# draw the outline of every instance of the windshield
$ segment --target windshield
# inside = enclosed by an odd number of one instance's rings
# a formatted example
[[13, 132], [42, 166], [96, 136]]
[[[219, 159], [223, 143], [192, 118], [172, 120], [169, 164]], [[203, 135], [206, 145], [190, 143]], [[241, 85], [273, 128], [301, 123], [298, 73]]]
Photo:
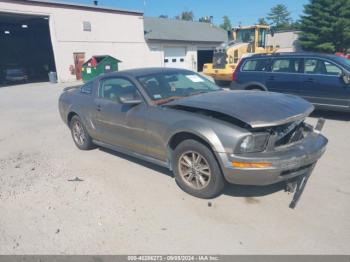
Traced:
[[236, 33], [236, 38], [237, 42], [241, 42], [246, 43], [254, 42], [255, 40], [255, 30], [253, 29], [238, 29]]
[[201, 93], [221, 90], [221, 88], [217, 86], [213, 83], [200, 75], [192, 72], [176, 72], [172, 73], [164, 72], [140, 77], [138, 79], [148, 95], [155, 104], [163, 104], [171, 101], [177, 99]]
[[258, 42], [258, 46], [261, 47], [265, 47], [266, 45], [265, 40], [266, 42], [266, 35], [267, 29], [263, 28], [260, 28], [259, 31]]

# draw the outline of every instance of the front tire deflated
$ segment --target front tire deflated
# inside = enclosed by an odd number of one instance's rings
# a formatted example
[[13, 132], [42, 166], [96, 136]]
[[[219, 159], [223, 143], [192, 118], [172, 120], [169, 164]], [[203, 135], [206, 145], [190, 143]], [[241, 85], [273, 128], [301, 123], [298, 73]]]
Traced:
[[172, 165], [177, 183], [181, 189], [190, 194], [197, 197], [206, 199], [216, 197], [222, 192], [225, 185], [225, 181], [218, 163], [212, 151], [205, 145], [195, 140], [188, 139], [181, 142], [175, 149], [173, 153]]

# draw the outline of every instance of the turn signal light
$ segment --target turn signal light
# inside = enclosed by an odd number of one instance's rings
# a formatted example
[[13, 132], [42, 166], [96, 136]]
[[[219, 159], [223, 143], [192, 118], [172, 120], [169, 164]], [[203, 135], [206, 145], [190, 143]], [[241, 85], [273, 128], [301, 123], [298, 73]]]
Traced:
[[233, 161], [232, 164], [233, 167], [240, 168], [264, 168], [271, 167], [272, 165], [272, 163], [266, 162], [241, 162]]

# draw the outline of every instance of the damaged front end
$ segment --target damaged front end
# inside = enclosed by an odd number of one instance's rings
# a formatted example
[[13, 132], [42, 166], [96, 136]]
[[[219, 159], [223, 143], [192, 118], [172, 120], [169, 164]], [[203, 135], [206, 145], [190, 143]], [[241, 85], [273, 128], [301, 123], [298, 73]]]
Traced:
[[[285, 182], [288, 186], [288, 191], [295, 193], [290, 207], [294, 208], [302, 193], [315, 165], [324, 152], [328, 141], [320, 132], [325, 122], [321, 118], [315, 128], [304, 121], [314, 109], [312, 105], [299, 97], [274, 93], [245, 91], [227, 92], [223, 91], [212, 94], [206, 94], [180, 99], [163, 105], [174, 109], [204, 116], [210, 119], [215, 119], [216, 123], [224, 122], [225, 128], [217, 128], [217, 135], [223, 146], [223, 151], [216, 153], [226, 180], [230, 183], [244, 185], [269, 185], [281, 182]], [[228, 129], [226, 123], [230, 124], [235, 131]], [[210, 128], [214, 133], [216, 128]]]
[[[287, 146], [302, 140], [304, 138], [309, 134], [313, 132], [320, 133], [325, 123], [325, 119], [319, 118], [315, 128], [310, 125], [302, 121], [295, 122], [287, 126], [283, 127], [277, 127], [274, 133], [271, 137], [268, 149], [274, 148], [276, 147]], [[317, 162], [315, 162], [301, 168], [306, 170], [304, 174], [297, 177], [296, 178], [286, 182], [286, 191], [289, 193], [294, 193], [292, 200], [289, 207], [293, 209], [295, 208], [303, 192], [307, 182], [312, 173]]]
[[[324, 151], [326, 142], [318, 148], [312, 150], [309, 146], [310, 136], [315, 142], [321, 137], [320, 133], [324, 125], [325, 120], [321, 118], [314, 127], [304, 122], [304, 119], [283, 125], [255, 130], [253, 133], [257, 132], [259, 134], [268, 133], [268, 137], [265, 144], [264, 149], [259, 151], [264, 155], [270, 155], [278, 156], [279, 152], [297, 151], [297, 149], [304, 150], [304, 155], [300, 156], [294, 155], [291, 152], [289, 159], [285, 159], [278, 164], [271, 164], [268, 158], [263, 159], [261, 158], [255, 163], [264, 163], [265, 167], [276, 167], [281, 171], [278, 177], [286, 183], [286, 191], [289, 193], [294, 193], [292, 200], [289, 207], [294, 209], [296, 206], [303, 192], [307, 182], [318, 160]], [[264, 167], [261, 164], [253, 167]], [[244, 167], [241, 163], [239, 167]]]

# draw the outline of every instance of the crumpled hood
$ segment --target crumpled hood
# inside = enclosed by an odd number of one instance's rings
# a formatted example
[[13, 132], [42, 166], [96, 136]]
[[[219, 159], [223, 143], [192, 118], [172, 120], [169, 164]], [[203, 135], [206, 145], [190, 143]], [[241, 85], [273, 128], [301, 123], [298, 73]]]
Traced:
[[220, 91], [216, 92], [206, 93], [183, 98], [167, 103], [166, 106], [181, 106], [213, 111], [228, 115], [241, 121], [249, 125], [253, 128], [275, 126], [302, 119], [309, 115], [314, 109], [313, 105], [303, 99], [296, 96], [270, 92], [256, 91]]

